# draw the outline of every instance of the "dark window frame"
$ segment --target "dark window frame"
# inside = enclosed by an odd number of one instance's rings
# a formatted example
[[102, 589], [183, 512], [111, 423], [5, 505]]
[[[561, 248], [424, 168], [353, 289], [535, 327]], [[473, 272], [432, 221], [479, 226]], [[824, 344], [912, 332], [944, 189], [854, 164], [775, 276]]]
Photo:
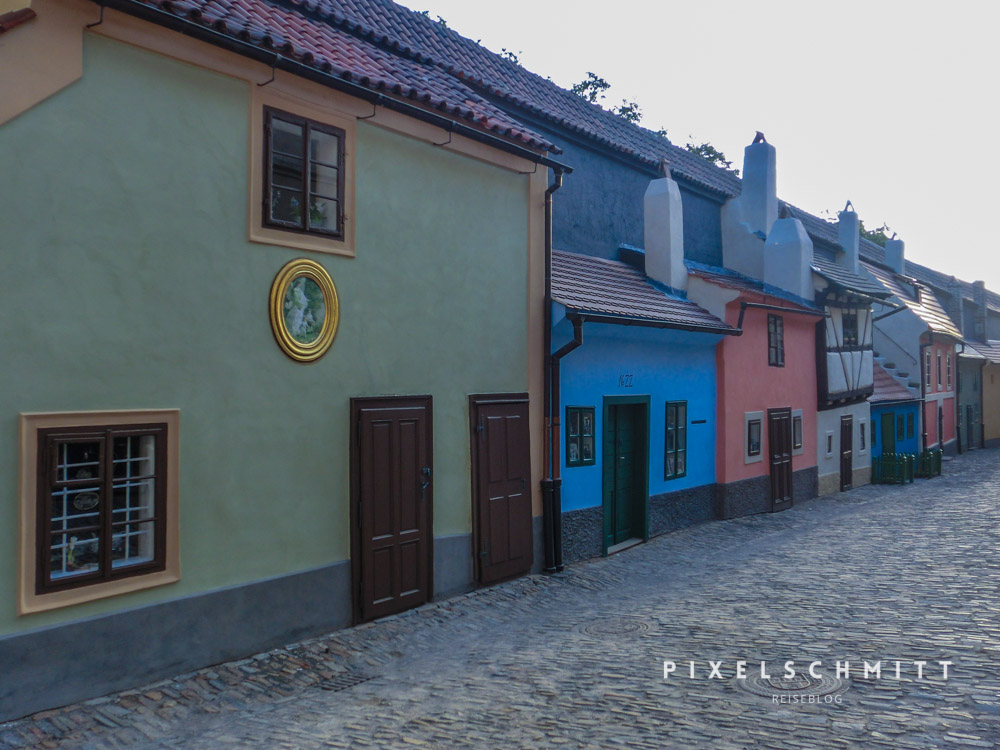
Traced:
[[801, 414], [793, 414], [792, 419], [792, 444], [793, 450], [798, 450], [803, 448], [804, 440], [803, 417]]
[[946, 390], [953, 390], [953, 383], [952, 356], [950, 352], [946, 356]]
[[913, 413], [906, 414], [906, 436], [908, 439], [914, 437], [915, 431], [915, 419]]
[[[566, 414], [565, 437], [565, 460], [567, 468], [596, 465], [596, 406], [567, 406], [565, 410]], [[584, 458], [586, 438], [590, 438], [590, 458]], [[573, 445], [577, 446], [576, 459], [571, 459]], [[586, 419], [588, 415], [590, 420], [589, 432], [586, 428]], [[574, 415], [577, 417], [574, 430]]]
[[[758, 456], [762, 454], [762, 426], [763, 420], [759, 418], [747, 420], [746, 446], [747, 456]], [[753, 448], [754, 441], [752, 436], [754, 425], [757, 429], [757, 439], [756, 441], [757, 447], [755, 451]]]
[[905, 439], [905, 426], [904, 415], [898, 414], [896, 420], [896, 440], [901, 441]]
[[932, 387], [932, 356], [929, 349], [925, 351], [925, 391], [929, 392]]
[[859, 451], [862, 452], [867, 450], [866, 432], [865, 426], [867, 424], [863, 421], [859, 421]]
[[[168, 443], [168, 426], [165, 422], [144, 424], [115, 424], [81, 427], [54, 427], [38, 429], [36, 521], [35, 593], [39, 595], [79, 588], [166, 570], [168, 511], [167, 503]], [[52, 532], [52, 493], [55, 488], [69, 489], [83, 485], [100, 485], [97, 526], [87, 528], [98, 535], [100, 558], [97, 570], [67, 579], [51, 579], [51, 541], [60, 534], [65, 537], [70, 532]], [[114, 476], [113, 440], [124, 437], [136, 438], [148, 436], [155, 437], [153, 474], [129, 479], [153, 479], [153, 515], [140, 521], [114, 521], [114, 484], [125, 478]], [[136, 525], [140, 523], [153, 523], [153, 553], [149, 561], [117, 567], [113, 566], [112, 551], [115, 526]], [[59, 445], [84, 442], [100, 442], [99, 476], [95, 478], [59, 480], [57, 474]]]
[[[303, 234], [320, 236], [344, 240], [345, 160], [346, 131], [342, 129], [276, 108], [264, 106], [264, 183], [262, 213], [262, 223], [266, 227]], [[272, 217], [272, 185], [273, 165], [272, 142], [272, 123], [275, 118], [302, 127], [302, 154], [296, 157], [302, 159], [302, 183], [300, 191], [303, 197], [303, 208], [301, 220], [298, 224]], [[312, 159], [309, 146], [310, 134], [314, 131], [337, 137], [338, 142], [337, 165], [337, 196], [327, 196], [310, 191], [311, 166], [314, 162], [319, 165], [328, 167], [335, 166]], [[312, 195], [336, 201], [337, 213], [335, 230], [311, 225], [309, 205]]]
[[[665, 405], [665, 433], [664, 456], [664, 481], [686, 476], [688, 463], [687, 458], [688, 403], [685, 399], [681, 401], [667, 401]], [[672, 454], [674, 459], [674, 470], [672, 474], [669, 470], [670, 458]], [[672, 408], [674, 412], [674, 428], [670, 427], [670, 415]], [[683, 471], [677, 469], [683, 463]], [[673, 437], [673, 448], [671, 448], [671, 437]]]
[[936, 351], [937, 373], [937, 389], [938, 391], [942, 390], [943, 379], [942, 378], [942, 356], [941, 351]]
[[785, 361], [783, 331], [783, 320], [782, 316], [772, 314], [768, 314], [768, 362], [769, 366], [784, 367]]
[[853, 346], [859, 346], [860, 343], [859, 338], [858, 315], [856, 312], [852, 313], [843, 312], [842, 315], [842, 331], [843, 337], [842, 344], [844, 347]]

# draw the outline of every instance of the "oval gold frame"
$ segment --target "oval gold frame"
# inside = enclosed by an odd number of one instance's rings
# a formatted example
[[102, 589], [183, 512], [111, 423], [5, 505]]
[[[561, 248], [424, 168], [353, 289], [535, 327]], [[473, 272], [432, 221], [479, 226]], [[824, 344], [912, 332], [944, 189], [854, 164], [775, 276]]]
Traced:
[[[305, 363], [312, 362], [323, 356], [330, 347], [336, 334], [339, 323], [339, 302], [336, 289], [332, 279], [328, 273], [320, 264], [308, 259], [296, 259], [286, 264], [277, 274], [271, 287], [269, 305], [271, 327], [277, 342], [286, 355], [296, 361]], [[301, 344], [292, 337], [286, 326], [283, 308], [286, 291], [293, 281], [303, 276], [312, 279], [320, 288], [324, 296], [326, 309], [322, 328], [315, 341], [309, 344]]]

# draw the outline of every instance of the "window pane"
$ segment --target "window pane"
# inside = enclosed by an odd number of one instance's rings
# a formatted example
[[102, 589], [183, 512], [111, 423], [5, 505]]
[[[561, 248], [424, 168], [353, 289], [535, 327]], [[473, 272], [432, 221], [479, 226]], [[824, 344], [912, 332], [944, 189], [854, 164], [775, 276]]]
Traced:
[[117, 437], [113, 439], [113, 478], [118, 479], [154, 475], [156, 470], [155, 463], [155, 436], [147, 435], [131, 437]]
[[687, 409], [686, 402], [677, 404], [677, 419], [678, 425], [682, 427], [686, 426], [687, 420]]
[[761, 448], [760, 444], [761, 432], [761, 420], [753, 420], [748, 423], [748, 451], [749, 455], [759, 455]]
[[677, 474], [684, 474], [686, 471], [686, 451], [681, 451], [677, 453], [676, 463], [677, 469]]
[[310, 198], [309, 223], [310, 227], [335, 231], [338, 226], [338, 201], [312, 196]]
[[279, 118], [275, 115], [271, 120], [271, 145], [272, 153], [279, 152], [299, 157], [300, 159], [304, 156], [302, 142], [302, 126]]
[[143, 480], [128, 480], [114, 483], [113, 492], [112, 522], [138, 521], [152, 517], [155, 513], [154, 495], [155, 491], [154, 479], [145, 479]]
[[[339, 163], [339, 138], [335, 135], [312, 129], [310, 132], [310, 160], [320, 162], [332, 166], [337, 166]], [[336, 195], [335, 191], [332, 195]]]
[[666, 436], [666, 450], [671, 452], [676, 450], [676, 431], [673, 429], [668, 429]]
[[667, 406], [667, 428], [671, 430], [676, 427], [677, 417], [677, 409], [676, 405], [671, 404]]
[[116, 568], [149, 562], [154, 558], [155, 538], [155, 521], [136, 524], [132, 523], [116, 526], [113, 531], [111, 551], [112, 567]]
[[86, 442], [67, 442], [59, 443], [57, 449], [57, 467], [56, 480], [62, 481], [98, 478], [101, 474], [100, 467], [101, 445], [100, 441]]
[[592, 436], [584, 436], [582, 439], [582, 461], [589, 462], [594, 460], [594, 440]]
[[581, 427], [583, 435], [593, 435], [593, 428], [594, 414], [593, 409], [586, 409], [581, 411], [582, 417], [582, 422]]
[[338, 169], [316, 164], [310, 164], [310, 192], [315, 194], [333, 199], [338, 198]]
[[97, 532], [87, 532], [74, 534], [53, 534], [50, 550], [51, 580], [57, 580], [83, 575], [97, 571], [99, 567], [99, 542]]
[[675, 453], [671, 453], [666, 456], [666, 472], [667, 476], [673, 476], [677, 473], [676, 464], [677, 457]]
[[100, 486], [93, 487], [65, 488], [59, 488], [53, 491], [51, 509], [51, 532], [72, 531], [99, 525], [100, 509]]
[[303, 199], [301, 191], [272, 187], [270, 207], [271, 215], [271, 220], [302, 225], [302, 211]]
[[570, 464], [575, 464], [581, 461], [579, 438], [572, 438], [568, 444], [568, 449], [567, 462]]
[[579, 434], [580, 430], [580, 414], [579, 410], [573, 409], [569, 409], [567, 414], [568, 418], [568, 429], [569, 435], [574, 436]]
[[272, 169], [271, 178], [272, 186], [301, 190], [303, 185], [303, 162], [302, 158], [277, 154], [272, 154]]

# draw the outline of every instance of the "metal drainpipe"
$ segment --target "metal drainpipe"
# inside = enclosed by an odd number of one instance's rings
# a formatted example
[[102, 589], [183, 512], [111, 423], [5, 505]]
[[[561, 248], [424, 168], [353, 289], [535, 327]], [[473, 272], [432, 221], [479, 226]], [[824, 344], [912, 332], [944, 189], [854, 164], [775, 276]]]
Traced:
[[543, 446], [544, 476], [541, 483], [543, 507], [543, 522], [544, 568], [546, 572], [555, 572], [562, 569], [561, 552], [561, 518], [555, 503], [557, 496], [557, 487], [561, 482], [553, 468], [552, 357], [552, 337], [551, 333], [552, 317], [552, 247], [553, 243], [552, 220], [552, 194], [562, 186], [563, 172], [556, 169], [553, 183], [545, 190], [544, 210], [545, 232], [544, 245], [545, 281], [543, 318], [544, 374], [543, 399], [544, 425]]
[[924, 355], [925, 349], [933, 345], [933, 332], [928, 332], [929, 338], [928, 343], [919, 345], [918, 358], [918, 367], [920, 371], [921, 395], [921, 413], [922, 431], [921, 440], [922, 444], [921, 448], [921, 452], [927, 451], [927, 437], [928, 437], [926, 420], [926, 386], [930, 371], [925, 370], [926, 366]]
[[575, 316], [572, 320], [574, 335], [573, 339], [552, 355], [551, 373], [552, 391], [551, 405], [553, 414], [551, 436], [551, 458], [553, 471], [551, 507], [552, 514], [553, 566], [555, 571], [561, 571], [564, 567], [562, 559], [561, 512], [561, 427], [561, 372], [560, 367], [561, 359], [583, 343], [582, 331], [583, 319]]

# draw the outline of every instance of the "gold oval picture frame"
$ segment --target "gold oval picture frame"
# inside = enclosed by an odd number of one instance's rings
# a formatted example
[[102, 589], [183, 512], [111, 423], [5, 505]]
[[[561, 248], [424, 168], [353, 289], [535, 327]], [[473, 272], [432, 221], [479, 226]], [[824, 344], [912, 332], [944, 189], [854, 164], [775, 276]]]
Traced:
[[269, 305], [271, 327], [277, 342], [286, 355], [299, 362], [312, 362], [323, 356], [330, 347], [336, 334], [339, 322], [339, 301], [333, 280], [325, 269], [313, 260], [297, 259], [286, 264], [277, 274], [271, 287]]

